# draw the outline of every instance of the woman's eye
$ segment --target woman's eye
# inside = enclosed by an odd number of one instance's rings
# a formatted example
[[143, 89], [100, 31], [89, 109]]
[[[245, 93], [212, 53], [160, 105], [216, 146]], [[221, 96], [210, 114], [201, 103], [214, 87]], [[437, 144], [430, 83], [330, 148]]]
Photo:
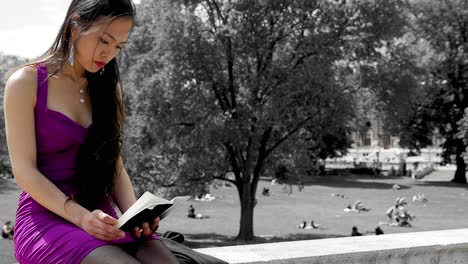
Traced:
[[100, 39], [103, 44], [108, 44], [110, 43], [102, 39]]

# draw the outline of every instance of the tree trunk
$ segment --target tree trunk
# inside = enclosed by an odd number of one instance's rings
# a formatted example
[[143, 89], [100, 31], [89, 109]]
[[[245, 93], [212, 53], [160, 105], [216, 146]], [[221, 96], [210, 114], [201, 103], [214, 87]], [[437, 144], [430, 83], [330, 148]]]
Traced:
[[456, 165], [457, 165], [454, 177], [451, 181], [453, 182], [460, 183], [467, 183], [466, 176], [466, 165], [463, 156], [459, 155], [457, 155], [456, 160]]
[[239, 194], [241, 203], [241, 210], [240, 227], [238, 235], [236, 239], [243, 241], [251, 241], [254, 239], [253, 224], [253, 216], [254, 200], [251, 195], [251, 186], [249, 181], [242, 183], [242, 190], [239, 190]]

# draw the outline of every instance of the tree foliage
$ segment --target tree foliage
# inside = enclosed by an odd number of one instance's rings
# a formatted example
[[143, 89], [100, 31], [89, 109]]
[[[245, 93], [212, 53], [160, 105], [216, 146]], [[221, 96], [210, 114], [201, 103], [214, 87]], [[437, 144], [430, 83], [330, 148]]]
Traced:
[[413, 0], [409, 5], [411, 32], [428, 43], [432, 54], [429, 58], [422, 57], [420, 64], [428, 71], [422, 82], [424, 87], [429, 91], [427, 101], [418, 108], [420, 114], [415, 116], [421, 125], [435, 128], [444, 140], [442, 144], [445, 161], [455, 160], [457, 167], [453, 181], [466, 183], [465, 170], [466, 166], [463, 157], [463, 153], [466, 148], [460, 133], [467, 134], [463, 127], [458, 126], [464, 115], [464, 111], [468, 105], [467, 73], [468, 67], [468, 34], [467, 30], [468, 22], [466, 15], [468, 11], [468, 2], [460, 0], [450, 1], [443, 0], [429, 1], [421, 1]]
[[[314, 159], [337, 155], [349, 145], [349, 120], [354, 114], [352, 109], [354, 89], [339, 81], [339, 72], [354, 62], [378, 56], [376, 49], [382, 41], [400, 33], [399, 1], [247, 1], [200, 0], [196, 1], [142, 1], [140, 8], [140, 17], [131, 41], [122, 59], [127, 90], [131, 92], [126, 98], [130, 102], [129, 161], [133, 169], [144, 168], [146, 172], [137, 174], [143, 183], [183, 187], [215, 178], [231, 182], [237, 189], [241, 205], [241, 218], [238, 239], [253, 240], [253, 210], [256, 203], [256, 190], [260, 176], [275, 155], [287, 151]], [[232, 171], [233, 178], [225, 177]]]

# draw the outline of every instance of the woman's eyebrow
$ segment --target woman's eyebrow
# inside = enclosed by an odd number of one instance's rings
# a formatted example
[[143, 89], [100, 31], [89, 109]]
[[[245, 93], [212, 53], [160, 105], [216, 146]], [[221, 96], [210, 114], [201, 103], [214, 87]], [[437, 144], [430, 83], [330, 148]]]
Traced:
[[[103, 33], [107, 35], [110, 37], [115, 41], [117, 41], [117, 39], [113, 36], [110, 34], [106, 32]], [[120, 44], [125, 44], [126, 42], [127, 41], [124, 41], [120, 42]]]

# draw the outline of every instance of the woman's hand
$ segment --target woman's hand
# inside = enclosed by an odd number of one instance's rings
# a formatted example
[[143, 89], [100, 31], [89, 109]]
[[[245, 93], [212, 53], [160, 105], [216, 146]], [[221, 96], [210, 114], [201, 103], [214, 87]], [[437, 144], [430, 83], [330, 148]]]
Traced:
[[125, 233], [116, 227], [119, 221], [109, 215], [98, 209], [81, 216], [80, 224], [81, 228], [91, 235], [99, 239], [109, 241], [119, 239], [125, 237]]
[[142, 228], [139, 227], [135, 227], [134, 230], [134, 235], [136, 238], [140, 238], [142, 236], [147, 236], [151, 235], [157, 230], [159, 226], [160, 218], [158, 217], [156, 218], [155, 218], [152, 225], [150, 226], [148, 222], [143, 223]]

